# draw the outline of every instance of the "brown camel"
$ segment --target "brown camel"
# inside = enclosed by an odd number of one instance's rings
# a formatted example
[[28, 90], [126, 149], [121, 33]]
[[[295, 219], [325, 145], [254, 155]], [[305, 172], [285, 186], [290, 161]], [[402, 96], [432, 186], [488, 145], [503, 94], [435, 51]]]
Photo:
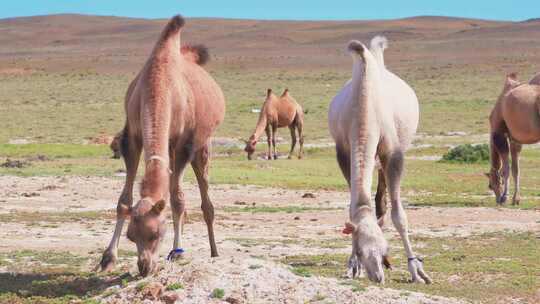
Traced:
[[[331, 102], [328, 116], [330, 132], [336, 143], [337, 160], [350, 189], [349, 221], [345, 226], [344, 233], [352, 235], [352, 251], [348, 264], [348, 272], [354, 277], [364, 268], [369, 279], [376, 282], [384, 283], [384, 275], [383, 266], [390, 267], [388, 256], [388, 244], [381, 229], [385, 211], [384, 192], [388, 190], [392, 206], [391, 213], [393, 223], [401, 237], [408, 260], [408, 269], [412, 276], [412, 282], [432, 282], [424, 270], [422, 259], [415, 256], [408, 234], [408, 222], [400, 197], [400, 185], [404, 164], [404, 153], [412, 140], [417, 128], [419, 116], [418, 100], [412, 88], [385, 67], [383, 53], [387, 46], [386, 38], [378, 36], [372, 39], [370, 50], [358, 41], [351, 41], [347, 47], [353, 59], [352, 78]], [[371, 189], [373, 172], [377, 157], [381, 164], [375, 205], [371, 200]], [[380, 214], [379, 221], [376, 216]]]
[[298, 158], [301, 159], [304, 153], [303, 148], [304, 139], [303, 136], [303, 112], [302, 108], [290, 94], [288, 89], [285, 89], [280, 98], [273, 94], [271, 89], [268, 89], [265, 101], [261, 109], [258, 121], [255, 130], [246, 143], [245, 149], [248, 159], [251, 160], [258, 140], [264, 130], [267, 136], [268, 148], [267, 159], [271, 161], [273, 152], [273, 158], [277, 160], [276, 143], [277, 128], [289, 127], [291, 135], [291, 149], [287, 158], [291, 159], [297, 141], [296, 130], [298, 131], [298, 135], [300, 148], [299, 149]]
[[[180, 16], [176, 16], [171, 19], [162, 32], [149, 58], [137, 77], [129, 86], [125, 101], [126, 123], [120, 138], [120, 148], [127, 170], [126, 182], [118, 202], [116, 227], [111, 241], [102, 258], [100, 265], [102, 270], [111, 270], [117, 259], [117, 249], [125, 219], [130, 218], [127, 234], [128, 239], [136, 244], [138, 253], [138, 267], [141, 275], [146, 276], [155, 268], [160, 243], [165, 233], [165, 201], [169, 196], [173, 215], [174, 229], [173, 259], [181, 252], [180, 247], [180, 228], [185, 212], [185, 202], [181, 186], [184, 169], [190, 162], [198, 181], [202, 202], [201, 206], [207, 226], [212, 258], [218, 255], [213, 232], [214, 210], [208, 194], [208, 171], [210, 151], [210, 137], [224, 118], [225, 106], [224, 97], [220, 88], [212, 78], [201, 66], [208, 56], [202, 47], [185, 47], [180, 51], [180, 34], [185, 20]], [[132, 190], [142, 149], [144, 151], [145, 171], [140, 193], [142, 198], [133, 206]]]
[[490, 148], [491, 168], [490, 172], [486, 174], [489, 179], [489, 188], [495, 193], [497, 204], [504, 204], [507, 199], [510, 167], [509, 162], [509, 152], [512, 158], [512, 174], [514, 181], [513, 205], [518, 205], [520, 201], [519, 184], [520, 177], [519, 168], [519, 155], [523, 144], [533, 144], [540, 141], [540, 74], [538, 74], [527, 83], [520, 83], [517, 79], [517, 75], [513, 73], [507, 75], [503, 89], [490, 115]]

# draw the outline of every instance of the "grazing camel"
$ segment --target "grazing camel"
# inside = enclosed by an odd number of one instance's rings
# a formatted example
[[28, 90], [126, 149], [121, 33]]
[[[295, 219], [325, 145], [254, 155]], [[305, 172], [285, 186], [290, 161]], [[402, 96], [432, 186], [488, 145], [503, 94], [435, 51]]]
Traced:
[[289, 127], [291, 135], [291, 149], [287, 158], [291, 159], [294, 151], [297, 139], [296, 130], [298, 131], [299, 145], [298, 159], [302, 159], [304, 153], [303, 148], [304, 139], [303, 134], [303, 112], [302, 108], [290, 94], [288, 89], [285, 89], [280, 98], [273, 94], [271, 89], [268, 89], [265, 102], [262, 107], [256, 127], [253, 133], [248, 140], [244, 149], [247, 154], [248, 160], [251, 160], [258, 140], [264, 130], [267, 136], [268, 146], [267, 159], [271, 160], [273, 151], [273, 158], [277, 160], [276, 143], [276, 134], [278, 128]]
[[513, 205], [518, 205], [520, 201], [519, 182], [520, 178], [519, 167], [519, 155], [523, 144], [533, 144], [540, 141], [540, 74], [538, 74], [527, 83], [520, 83], [517, 79], [517, 75], [514, 73], [507, 75], [503, 89], [490, 115], [490, 148], [491, 170], [486, 175], [489, 179], [489, 187], [495, 194], [497, 204], [504, 204], [507, 199], [510, 167], [509, 162], [509, 152], [513, 160], [511, 166], [514, 185]]
[[[349, 42], [348, 50], [353, 59], [352, 78], [331, 102], [328, 115], [330, 132], [336, 144], [337, 160], [343, 174], [349, 185], [351, 197], [350, 201], [349, 220], [342, 232], [352, 235], [352, 253], [348, 262], [348, 272], [354, 277], [365, 268], [368, 277], [371, 281], [384, 283], [384, 275], [383, 266], [390, 268], [388, 257], [388, 245], [381, 228], [385, 210], [384, 201], [384, 192], [387, 187], [392, 205], [391, 213], [393, 223], [401, 237], [408, 260], [408, 268], [412, 276], [412, 281], [430, 283], [431, 279], [424, 272], [422, 259], [418, 258], [413, 251], [409, 238], [407, 218], [400, 197], [400, 182], [404, 165], [404, 152], [412, 140], [417, 128], [419, 113], [417, 97], [412, 89], [401, 79], [385, 68], [383, 53], [388, 44], [386, 38], [378, 36], [372, 39], [370, 50], [357, 40]], [[376, 157], [380, 162], [378, 191], [376, 206], [371, 202], [372, 173], [376, 163]], [[375, 208], [380, 215], [378, 223]]]
[[[185, 214], [185, 202], [181, 186], [184, 170], [190, 162], [198, 182], [202, 201], [201, 205], [207, 227], [212, 258], [218, 255], [213, 231], [214, 211], [213, 206], [208, 194], [208, 174], [210, 151], [210, 137], [224, 117], [225, 103], [221, 89], [208, 73], [200, 65], [208, 58], [202, 47], [188, 47], [180, 51], [180, 34], [185, 20], [180, 16], [175, 16], [168, 23], [162, 32], [149, 58], [137, 77], [129, 86], [125, 101], [126, 123], [121, 135], [120, 148], [127, 170], [126, 182], [117, 204], [117, 222], [111, 242], [103, 254], [100, 264], [102, 270], [111, 270], [117, 259], [117, 249], [125, 219], [130, 218], [127, 234], [128, 239], [136, 244], [138, 253], [138, 267], [141, 275], [146, 276], [155, 268], [160, 244], [165, 233], [165, 201], [169, 196], [173, 215], [174, 229], [174, 243], [171, 255], [174, 259], [180, 251], [180, 226]], [[132, 191], [140, 156], [144, 149], [145, 172], [140, 192], [142, 198], [133, 206]]]

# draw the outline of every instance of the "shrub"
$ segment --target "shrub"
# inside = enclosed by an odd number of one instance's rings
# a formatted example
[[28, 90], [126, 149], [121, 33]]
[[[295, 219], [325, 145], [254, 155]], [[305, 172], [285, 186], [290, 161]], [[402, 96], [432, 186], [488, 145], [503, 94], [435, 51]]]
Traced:
[[216, 298], [221, 299], [223, 298], [225, 293], [223, 289], [219, 288], [216, 288], [212, 291], [211, 296], [212, 298]]
[[178, 283], [173, 283], [168, 285], [166, 288], [167, 291], [172, 291], [180, 289], [183, 289], [184, 287], [182, 283], [176, 282]]
[[489, 148], [487, 144], [476, 145], [466, 144], [457, 146], [451, 149], [443, 156], [442, 161], [452, 163], [476, 163], [485, 162], [489, 160]]

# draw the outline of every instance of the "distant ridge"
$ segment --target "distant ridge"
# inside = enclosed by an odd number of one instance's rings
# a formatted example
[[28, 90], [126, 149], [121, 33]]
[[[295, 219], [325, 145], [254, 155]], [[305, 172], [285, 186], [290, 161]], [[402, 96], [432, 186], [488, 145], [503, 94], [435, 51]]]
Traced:
[[533, 23], [540, 22], [540, 18], [532, 18], [530, 19], [528, 19], [521, 22], [523, 23]]

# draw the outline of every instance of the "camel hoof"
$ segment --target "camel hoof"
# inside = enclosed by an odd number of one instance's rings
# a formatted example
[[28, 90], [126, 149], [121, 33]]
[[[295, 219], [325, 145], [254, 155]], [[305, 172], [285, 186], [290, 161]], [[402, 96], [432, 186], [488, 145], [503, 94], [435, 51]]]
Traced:
[[408, 267], [410, 274], [411, 272], [412, 277], [411, 281], [414, 283], [420, 283], [431, 284], [432, 282], [431, 278], [426, 274], [423, 268], [423, 260], [420, 258], [415, 257], [413, 258], [409, 258], [408, 263]]
[[356, 255], [352, 255], [348, 260], [346, 277], [350, 279], [353, 279], [357, 277], [361, 277], [362, 275], [362, 270], [357, 258]]
[[277, 155], [274, 155], [274, 160], [277, 160], [278, 159]]
[[288, 159], [292, 159], [292, 155], [290, 155], [286, 158]]
[[519, 205], [520, 203], [520, 198], [513, 198], [512, 205]]
[[105, 251], [99, 264], [96, 268], [100, 268], [100, 271], [104, 272], [108, 272], [112, 271], [116, 263], [117, 258], [113, 254], [108, 251]]

